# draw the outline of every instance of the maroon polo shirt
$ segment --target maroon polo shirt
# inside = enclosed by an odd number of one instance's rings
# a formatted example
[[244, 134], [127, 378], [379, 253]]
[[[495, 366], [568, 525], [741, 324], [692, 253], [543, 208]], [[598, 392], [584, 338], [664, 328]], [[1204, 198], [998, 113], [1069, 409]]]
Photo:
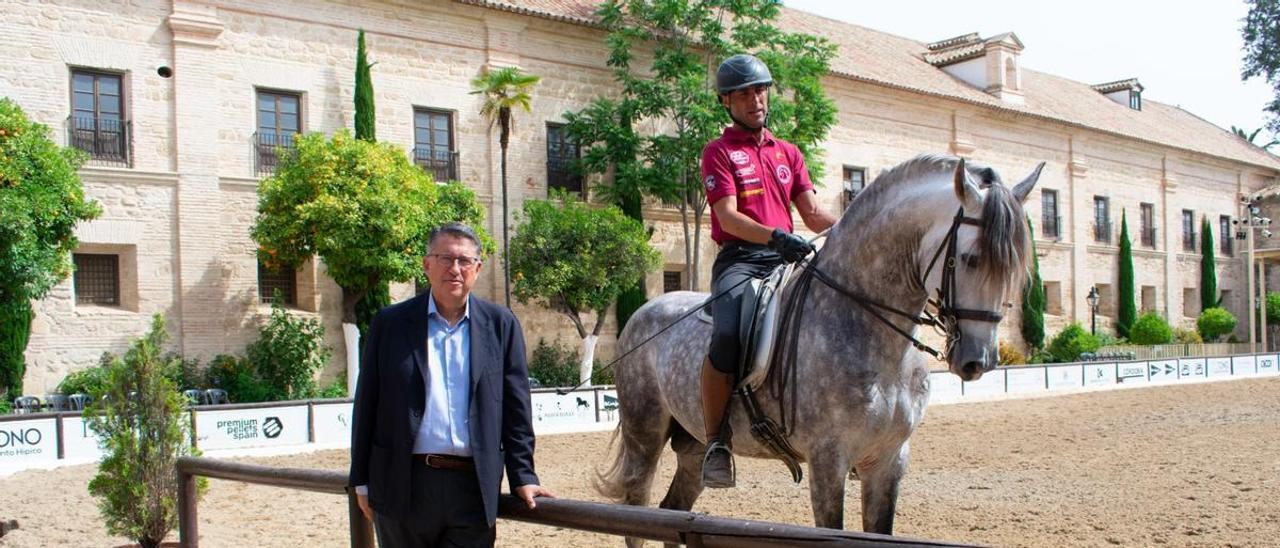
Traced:
[[[804, 163], [802, 152], [792, 144], [776, 138], [766, 129], [762, 129], [764, 139], [760, 142], [750, 133], [732, 126], [725, 129], [721, 137], [712, 141], [704, 148], [701, 166], [703, 180], [709, 204], [714, 204], [721, 199], [732, 195], [736, 196], [737, 210], [764, 226], [793, 231], [790, 203], [802, 193], [810, 191], [814, 188]], [[741, 239], [723, 230], [713, 208], [711, 216], [711, 238], [720, 245]]]

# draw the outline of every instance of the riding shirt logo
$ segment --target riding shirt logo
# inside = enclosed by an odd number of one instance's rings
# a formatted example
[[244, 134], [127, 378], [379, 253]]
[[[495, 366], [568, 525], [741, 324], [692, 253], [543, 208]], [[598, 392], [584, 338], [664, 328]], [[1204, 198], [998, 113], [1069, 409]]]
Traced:
[[714, 189], [716, 183], [714, 175], [707, 175], [704, 180], [704, 184], [707, 191], [710, 191]]
[[746, 152], [740, 150], [737, 150], [730, 152], [730, 158], [733, 163], [740, 165], [746, 165], [749, 161], [749, 157]]
[[779, 184], [784, 186], [791, 183], [792, 173], [789, 167], [785, 164], [781, 164], [776, 167], [775, 174]]
[[755, 174], [755, 165], [749, 165], [745, 167], [735, 171], [736, 175], [740, 177], [744, 177]]

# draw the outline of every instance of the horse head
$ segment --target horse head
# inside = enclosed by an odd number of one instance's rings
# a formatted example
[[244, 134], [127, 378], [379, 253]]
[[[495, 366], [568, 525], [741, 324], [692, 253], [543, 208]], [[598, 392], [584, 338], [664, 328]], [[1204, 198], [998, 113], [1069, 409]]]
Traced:
[[967, 381], [975, 381], [998, 364], [997, 328], [1010, 297], [1019, 293], [1028, 274], [1032, 247], [1028, 222], [1022, 206], [1038, 179], [1045, 164], [1041, 163], [1026, 178], [1011, 189], [1004, 185], [993, 169], [970, 166], [962, 159], [955, 163], [954, 193], [960, 204], [957, 214], [950, 222], [945, 234], [932, 230], [941, 262], [934, 270], [927, 270], [925, 283], [946, 335], [945, 357], [950, 371]]

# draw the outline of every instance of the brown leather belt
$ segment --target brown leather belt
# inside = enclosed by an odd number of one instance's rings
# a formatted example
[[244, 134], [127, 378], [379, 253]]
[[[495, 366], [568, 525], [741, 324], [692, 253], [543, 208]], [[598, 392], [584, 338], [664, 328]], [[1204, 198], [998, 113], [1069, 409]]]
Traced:
[[414, 459], [422, 459], [427, 466], [433, 468], [460, 471], [475, 471], [474, 460], [470, 457], [440, 454], [414, 454]]

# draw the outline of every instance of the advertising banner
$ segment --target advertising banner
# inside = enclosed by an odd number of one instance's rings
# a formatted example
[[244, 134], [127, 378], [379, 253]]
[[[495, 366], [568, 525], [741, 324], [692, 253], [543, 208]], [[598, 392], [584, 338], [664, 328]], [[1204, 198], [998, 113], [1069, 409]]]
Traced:
[[1257, 374], [1262, 375], [1275, 375], [1280, 374], [1280, 370], [1277, 367], [1277, 360], [1276, 355], [1267, 354], [1269, 355], [1260, 355], [1256, 357], [1256, 362]]
[[1005, 392], [1006, 374], [1007, 370], [1001, 369], [996, 369], [984, 374], [978, 381], [964, 382], [963, 391], [964, 397], [984, 396], [989, 395], [1002, 394]]
[[1207, 368], [1206, 359], [1202, 358], [1185, 358], [1179, 360], [1179, 380], [1202, 380], [1207, 377]]
[[959, 377], [947, 371], [933, 372], [929, 374], [930, 392], [930, 403], [947, 403], [959, 400], [962, 396], [962, 382]]
[[351, 423], [353, 403], [333, 403], [331, 404], [315, 404], [312, 409], [313, 413], [315, 444], [345, 444], [349, 446], [352, 428]]
[[1114, 385], [1118, 382], [1117, 377], [1117, 367], [1115, 363], [1089, 363], [1083, 365], [1084, 379], [1084, 385], [1091, 387], [1101, 387]]
[[90, 430], [87, 423], [82, 417], [76, 416], [63, 417], [64, 458], [68, 460], [83, 462], [97, 461], [102, 455], [101, 439]]
[[1228, 357], [1207, 358], [1207, 377], [1224, 377], [1232, 375], [1232, 360]]
[[42, 419], [5, 421], [0, 423], [0, 467], [7, 467], [7, 465], [40, 461], [57, 461], [57, 427], [55, 418], [44, 418]]
[[618, 421], [618, 414], [619, 404], [617, 396], [617, 390], [600, 390], [595, 392], [598, 398], [597, 405], [600, 411], [599, 416], [600, 422], [607, 422], [609, 423]]
[[[1123, 384], [1145, 384], [1149, 380], [1148, 375], [1149, 363], [1147, 362], [1130, 362], [1116, 364], [1116, 382]], [[1171, 380], [1176, 380], [1176, 360], [1172, 364], [1174, 375]], [[1152, 364], [1157, 362], [1150, 362]]]
[[1046, 371], [1047, 381], [1049, 390], [1054, 390], [1074, 388], [1080, 387], [1084, 385], [1084, 377], [1083, 375], [1084, 369], [1081, 365], [1073, 365], [1063, 366], [1047, 366]]
[[1250, 355], [1248, 356], [1236, 356], [1232, 358], [1232, 363], [1233, 375], [1238, 376], [1252, 376], [1257, 373], [1255, 356]]
[[304, 405], [281, 407], [196, 411], [197, 447], [203, 450], [273, 446], [303, 445], [308, 443], [308, 408]]
[[553, 391], [531, 393], [531, 398], [533, 417], [533, 425], [536, 431], [541, 426], [557, 426], [581, 424], [591, 424], [596, 422], [594, 391], [576, 391], [562, 396]]
[[1047, 382], [1046, 379], [1046, 369], [1043, 367], [1019, 367], [1006, 370], [1007, 382], [1007, 393], [1029, 393], [1045, 391]]
[[1176, 381], [1179, 377], [1179, 362], [1175, 359], [1161, 360], [1147, 362], [1148, 379], [1153, 383], [1163, 383]]

